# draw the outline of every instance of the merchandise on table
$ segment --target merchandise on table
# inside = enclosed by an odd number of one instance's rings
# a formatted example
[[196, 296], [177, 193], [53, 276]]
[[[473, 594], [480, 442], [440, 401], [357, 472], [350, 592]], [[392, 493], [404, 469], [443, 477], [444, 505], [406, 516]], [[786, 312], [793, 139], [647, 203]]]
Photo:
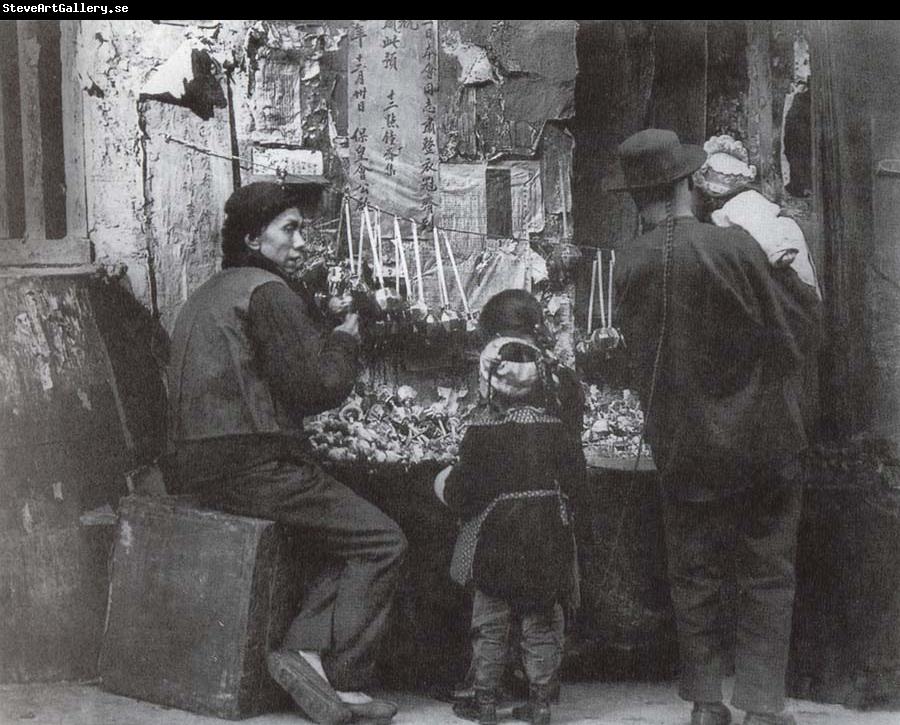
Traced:
[[428, 405], [416, 404], [417, 391], [408, 386], [401, 386], [395, 390], [387, 386], [369, 387], [359, 384], [342, 408], [326, 412], [308, 420], [307, 427], [314, 449], [333, 461], [367, 461], [372, 463], [413, 464], [428, 461], [451, 463], [456, 459], [465, 419], [473, 405], [459, 402], [468, 397], [468, 391], [439, 388], [440, 400]]
[[[416, 403], [417, 393], [412, 387], [367, 386], [360, 383], [341, 408], [323, 413], [308, 420], [307, 427], [313, 448], [321, 455], [333, 461], [412, 465], [423, 462], [454, 463], [469, 415], [476, 402], [467, 389], [438, 388], [439, 401], [427, 404]], [[637, 398], [631, 392], [604, 389], [596, 385], [584, 385], [586, 401], [582, 437], [584, 447], [610, 458], [632, 458], [636, 456], [643, 420]]]
[[644, 420], [637, 396], [628, 390], [614, 390], [591, 384], [584, 385], [585, 399], [584, 426], [582, 434], [582, 441], [585, 448], [594, 450], [603, 456], [613, 458], [636, 458]]

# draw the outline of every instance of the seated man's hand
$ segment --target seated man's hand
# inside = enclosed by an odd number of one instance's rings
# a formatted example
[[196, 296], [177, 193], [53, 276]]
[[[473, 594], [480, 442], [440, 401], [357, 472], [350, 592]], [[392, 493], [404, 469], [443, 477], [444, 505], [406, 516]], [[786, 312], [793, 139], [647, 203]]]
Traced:
[[346, 294], [339, 296], [329, 297], [327, 305], [329, 313], [336, 317], [341, 317], [350, 311], [353, 300], [351, 294]]
[[356, 313], [348, 313], [345, 317], [343, 322], [335, 328], [335, 331], [340, 331], [350, 335], [358, 340], [360, 336], [359, 327], [359, 315]]

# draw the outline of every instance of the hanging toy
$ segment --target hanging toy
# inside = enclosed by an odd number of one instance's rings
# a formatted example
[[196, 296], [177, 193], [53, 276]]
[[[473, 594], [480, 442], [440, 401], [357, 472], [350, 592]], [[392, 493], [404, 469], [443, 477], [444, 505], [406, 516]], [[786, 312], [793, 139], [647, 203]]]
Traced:
[[376, 241], [376, 236], [373, 230], [371, 219], [368, 212], [368, 207], [364, 207], [364, 217], [367, 234], [373, 256], [373, 264], [378, 287], [375, 291], [375, 298], [376, 302], [385, 312], [399, 306], [400, 299], [395, 290], [392, 290], [385, 285], [384, 276], [384, 272], [379, 248], [380, 240]]
[[[621, 334], [612, 324], [612, 305], [613, 277], [615, 261], [615, 252], [611, 251], [608, 269], [608, 282], [604, 290], [604, 275], [602, 251], [598, 249], [596, 259], [593, 264], [592, 271], [591, 291], [589, 301], [587, 334], [588, 334], [587, 352], [606, 352], [619, 346], [623, 341]], [[593, 314], [595, 290], [600, 303], [601, 327], [592, 333]]]
[[420, 246], [418, 235], [417, 223], [413, 220], [412, 225], [414, 255], [416, 267], [417, 285], [417, 297], [416, 302], [410, 305], [410, 312], [412, 317], [415, 322], [424, 322], [429, 314], [429, 311], [424, 299], [424, 289], [421, 259]]
[[442, 253], [440, 247], [439, 236], [437, 228], [433, 228], [434, 244], [439, 288], [441, 299], [441, 308], [439, 320], [444, 330], [449, 333], [455, 327], [455, 323], [459, 320], [459, 316], [457, 312], [450, 307], [449, 296], [444, 269]]
[[474, 317], [470, 308], [467, 296], [463, 285], [462, 280], [452, 247], [445, 232], [441, 231], [442, 234], [458, 291], [460, 295], [465, 314], [465, 318], [462, 322], [461, 328], [469, 332], [474, 332], [477, 328], [477, 321]]

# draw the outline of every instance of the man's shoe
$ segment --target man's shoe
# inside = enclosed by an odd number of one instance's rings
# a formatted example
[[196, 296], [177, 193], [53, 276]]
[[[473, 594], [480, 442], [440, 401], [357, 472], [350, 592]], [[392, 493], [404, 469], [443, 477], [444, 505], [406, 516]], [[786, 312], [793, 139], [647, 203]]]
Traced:
[[332, 688], [312, 667], [303, 657], [296, 653], [285, 650], [271, 652], [267, 658], [268, 670], [273, 679], [292, 696], [295, 702], [311, 720], [322, 725], [341, 725], [353, 721], [353, 714], [349, 707], [342, 702]]
[[744, 725], [797, 725], [794, 716], [791, 714], [783, 711], [778, 713], [770, 713], [748, 712], [744, 720]]
[[398, 711], [397, 705], [383, 700], [373, 699], [369, 702], [356, 704], [344, 703], [351, 712], [355, 721], [365, 721], [370, 722], [374, 725], [387, 725]]
[[691, 725], [729, 725], [732, 719], [730, 709], [721, 702], [701, 703], [695, 701], [691, 716]]

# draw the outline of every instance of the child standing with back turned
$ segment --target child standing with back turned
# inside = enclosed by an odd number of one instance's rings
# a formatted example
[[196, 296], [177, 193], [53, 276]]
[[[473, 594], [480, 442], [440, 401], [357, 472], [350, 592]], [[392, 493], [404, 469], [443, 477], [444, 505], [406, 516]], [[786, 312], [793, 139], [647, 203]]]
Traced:
[[457, 704], [455, 713], [487, 725], [497, 722], [497, 691], [505, 666], [510, 623], [515, 614], [521, 621], [521, 647], [529, 688], [528, 720], [536, 725], [550, 722], [550, 703], [562, 657], [564, 618], [562, 605], [577, 588], [573, 517], [575, 497], [581, 492], [586, 467], [580, 439], [583, 398], [579, 385], [570, 370], [557, 367], [548, 352], [541, 305], [524, 290], [506, 290], [491, 298], [481, 312], [480, 327], [491, 338], [480, 355], [479, 403], [461, 444], [458, 464], [443, 470], [435, 479], [435, 492], [463, 521], [450, 573], [461, 584], [474, 583], [472, 623], [475, 705]]

